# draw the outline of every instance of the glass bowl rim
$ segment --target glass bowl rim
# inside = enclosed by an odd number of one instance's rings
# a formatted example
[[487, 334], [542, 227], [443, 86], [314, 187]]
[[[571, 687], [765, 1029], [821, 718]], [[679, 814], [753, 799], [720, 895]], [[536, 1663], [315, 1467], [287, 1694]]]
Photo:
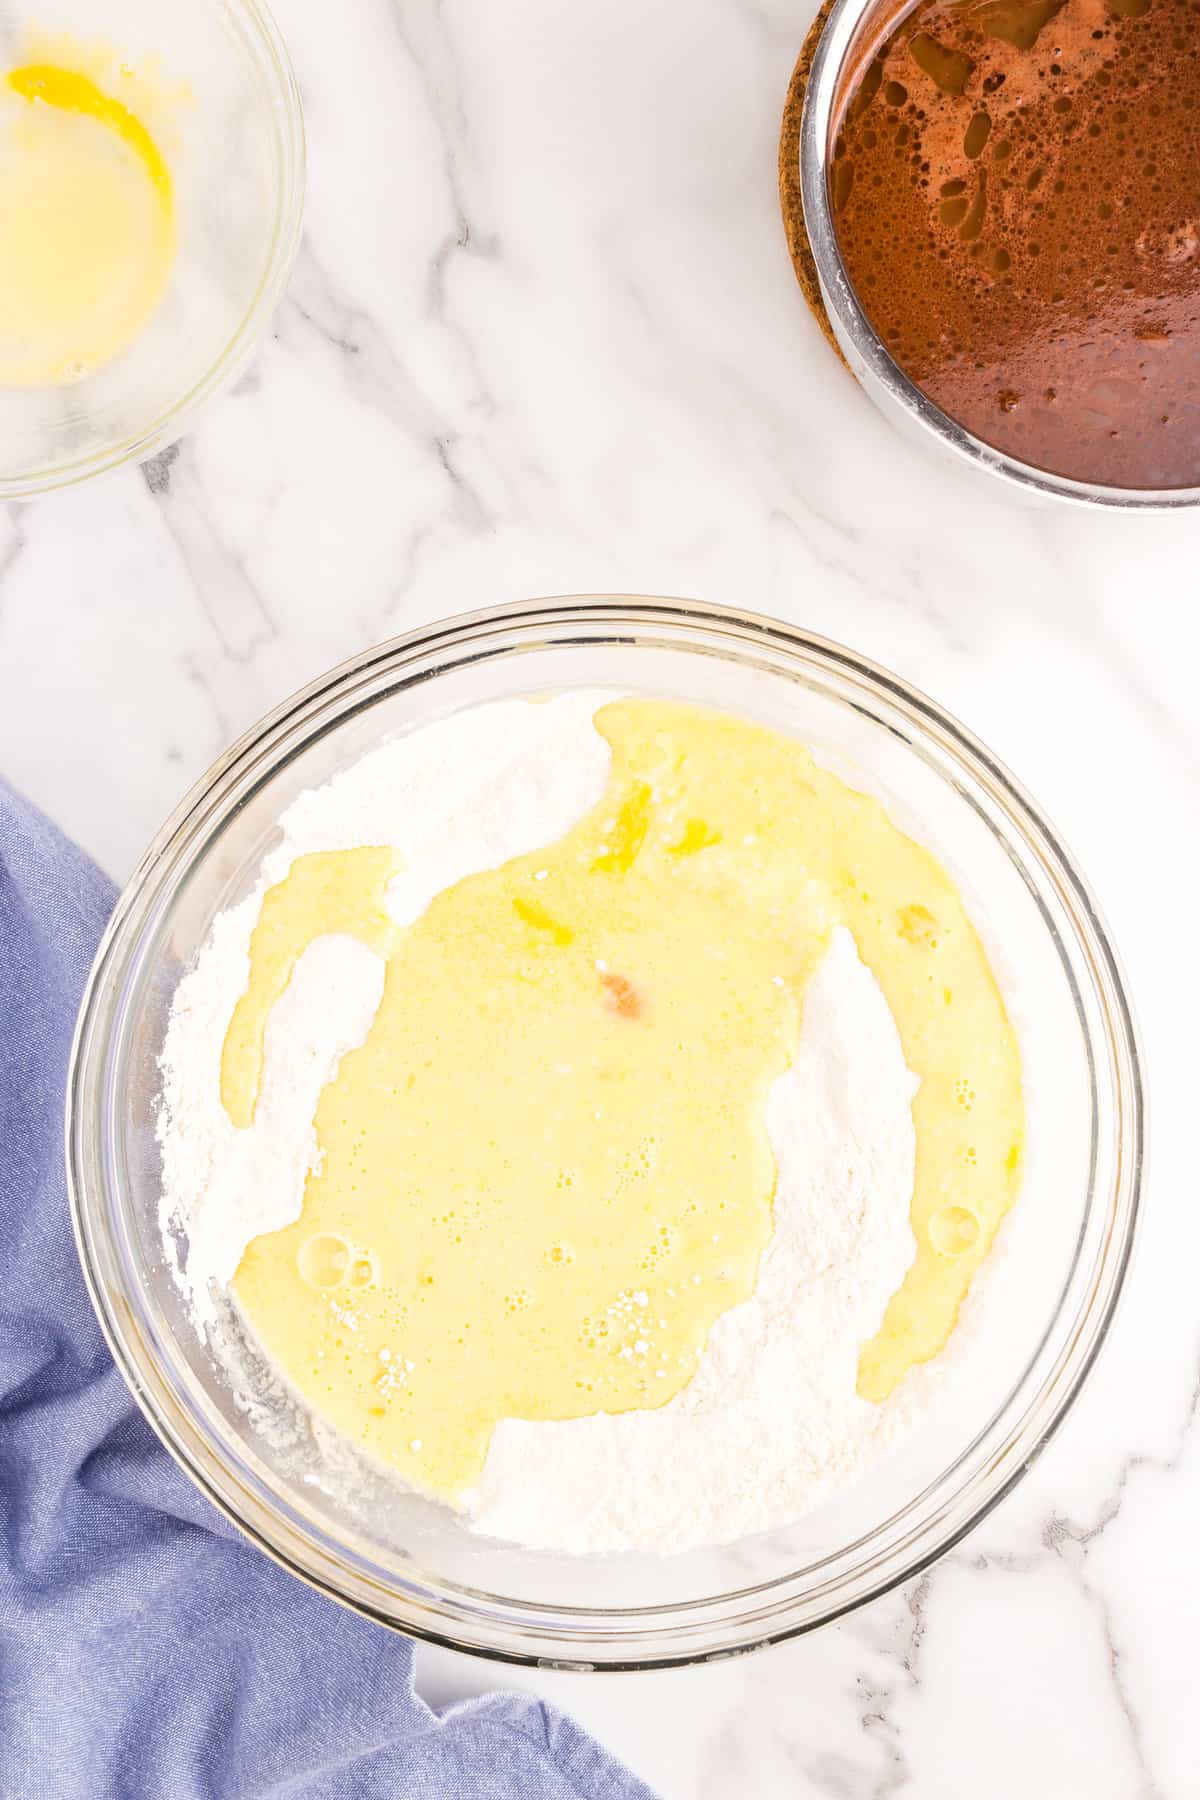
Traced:
[[[956, 460], [984, 470], [1023, 492], [1084, 507], [1132, 511], [1184, 509], [1200, 505], [1200, 486], [1165, 489], [1123, 488], [1077, 479], [1037, 467], [982, 441], [937, 406], [909, 377], [891, 355], [859, 299], [842, 256], [834, 225], [827, 178], [831, 133], [841, 73], [858, 28], [876, 7], [885, 8], [889, 0], [836, 0], [822, 27], [809, 72], [802, 110], [798, 158], [804, 222], [825, 307], [850, 371], [877, 406], [881, 394], [889, 404], [879, 410], [896, 409], [923, 435], [937, 440]], [[917, 1], [908, 0], [888, 15], [898, 21]]]
[[266, 259], [257, 285], [242, 318], [216, 358], [193, 385], [153, 419], [130, 434], [84, 455], [0, 477], [0, 502], [25, 499], [70, 488], [128, 464], [145, 461], [177, 441], [186, 432], [201, 407], [236, 380], [253, 355], [286, 287], [300, 245], [306, 185], [306, 147], [303, 107], [298, 81], [284, 38], [266, 0], [217, 0], [217, 4], [256, 34], [271, 92], [271, 108], [279, 159], [274, 220]]
[[[246, 731], [193, 787], [157, 834], [117, 902], [83, 996], [71, 1057], [65, 1121], [67, 1174], [73, 1229], [89, 1295], [115, 1361], [152, 1428], [192, 1481], [251, 1542], [309, 1585], [388, 1628], [496, 1661], [572, 1669], [637, 1670], [718, 1660], [805, 1633], [877, 1598], [918, 1575], [984, 1519], [1029, 1468], [1064, 1420], [1107, 1337], [1132, 1256], [1144, 1160], [1144, 1101], [1138, 1033], [1121, 967], [1089, 889], [1051, 826], [1007, 769], [953, 717], [908, 682], [846, 647], [775, 619], [695, 601], [609, 595], [554, 598], [489, 608], [442, 620], [366, 649], [299, 690]], [[757, 649], [794, 665], [849, 680], [905, 719], [997, 803], [1024, 851], [1053, 883], [1102, 1012], [1104, 1058], [1118, 1102], [1106, 1191], [1096, 1190], [1094, 1155], [1084, 1220], [1107, 1220], [1067, 1342], [1048, 1373], [1038, 1368], [1080, 1263], [1082, 1236], [1055, 1313], [1009, 1396], [952, 1465], [906, 1506], [908, 1511], [961, 1467], [1003, 1418], [1005, 1435], [966, 1485], [984, 1488], [964, 1505], [959, 1491], [895, 1543], [832, 1579], [829, 1597], [785, 1594], [771, 1606], [726, 1617], [721, 1608], [793, 1584], [805, 1569], [701, 1599], [612, 1609], [502, 1599], [449, 1581], [438, 1591], [355, 1574], [345, 1542], [326, 1551], [276, 1493], [261, 1501], [176, 1398], [136, 1316], [137, 1294], [113, 1286], [101, 1265], [116, 1257], [110, 1172], [95, 1147], [107, 1116], [103, 1085], [121, 1022], [113, 1016], [114, 979], [158, 906], [167, 906], [177, 889], [175, 862], [196, 866], [186, 847], [241, 802], [237, 784], [269, 780], [289, 735], [310, 724], [306, 745], [355, 715], [349, 696], [443, 653], [459, 652], [465, 662], [537, 647], [623, 643], [719, 653], [709, 638], [746, 658]], [[1075, 996], [1090, 1067], [1095, 1135], [1097, 1044]], [[436, 666], [362, 700], [365, 707], [397, 688], [437, 679]], [[891, 1526], [891, 1520], [835, 1555], [843, 1560]], [[458, 1603], [483, 1599], [510, 1614], [470, 1611]], [[604, 1621], [616, 1621], [623, 1634], [592, 1635]], [[1015, 1403], [1037, 1375], [1036, 1394]]]

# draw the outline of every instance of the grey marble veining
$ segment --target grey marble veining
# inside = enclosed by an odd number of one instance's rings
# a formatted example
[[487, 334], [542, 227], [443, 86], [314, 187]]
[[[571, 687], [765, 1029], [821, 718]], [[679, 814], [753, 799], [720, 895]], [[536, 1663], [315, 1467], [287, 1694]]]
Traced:
[[[901, 444], [827, 352], [796, 291], [777, 216], [775, 154], [779, 109], [810, 9], [764, 0], [566, 8], [552, 0], [361, 0], [334, 13], [314, 0], [276, 0], [304, 84], [312, 160], [306, 239], [289, 293], [255, 365], [178, 450], [86, 489], [0, 514], [0, 767], [121, 877], [167, 812], [234, 734], [300, 683], [368, 642], [452, 611], [531, 595], [602, 590], [695, 595], [775, 613], [847, 641], [915, 680], [970, 723], [1035, 792], [1088, 872], [1125, 957], [1147, 1044], [1154, 1140], [1145, 1229], [1126, 1299], [1101, 1366], [1059, 1436], [1020, 1487], [957, 1550], [907, 1589], [812, 1637], [747, 1660], [649, 1677], [512, 1676], [570, 1708], [672, 1800], [963, 1800], [1192, 1800], [1200, 1791], [1193, 1652], [1200, 1597], [1200, 1327], [1193, 1020], [1197, 1017], [1199, 518], [1113, 518], [1027, 504]], [[429, 1650], [418, 1661], [426, 1694], [440, 1701], [488, 1685], [487, 1668]]]

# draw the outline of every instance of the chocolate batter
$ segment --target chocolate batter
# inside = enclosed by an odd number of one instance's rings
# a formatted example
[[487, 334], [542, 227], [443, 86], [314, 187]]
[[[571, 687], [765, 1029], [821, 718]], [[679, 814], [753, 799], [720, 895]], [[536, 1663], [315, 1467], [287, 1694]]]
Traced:
[[897, 27], [867, 38], [844, 83], [840, 128], [830, 177], [839, 244], [858, 296], [898, 364], [944, 411], [978, 437], [1026, 462], [1082, 481], [1139, 489], [1200, 486], [1200, 5], [1194, 0], [921, 0]]

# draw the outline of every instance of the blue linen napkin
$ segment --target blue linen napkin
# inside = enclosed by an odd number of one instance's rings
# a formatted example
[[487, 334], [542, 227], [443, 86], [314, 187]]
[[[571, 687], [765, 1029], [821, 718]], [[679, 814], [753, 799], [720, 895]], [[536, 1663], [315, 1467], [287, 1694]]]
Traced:
[[312, 1592], [243, 1541], [177, 1469], [138, 1412], [106, 1349], [76, 1262], [62, 1168], [62, 1118], [68, 1051], [84, 978], [115, 896], [109, 882], [47, 820], [0, 781], [0, 1795], [5, 1800], [284, 1800], [594, 1800], [653, 1800], [651, 1793], [558, 1711], [531, 1698], [498, 1694], [436, 1715], [412, 1692], [412, 1644]]

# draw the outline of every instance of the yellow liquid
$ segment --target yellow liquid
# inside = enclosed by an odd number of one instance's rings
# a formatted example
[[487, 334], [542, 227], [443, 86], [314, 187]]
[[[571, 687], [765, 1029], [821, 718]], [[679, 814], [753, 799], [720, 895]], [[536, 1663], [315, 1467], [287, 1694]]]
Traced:
[[410, 927], [387, 922], [384, 891], [404, 847], [303, 856], [266, 899], [251, 945], [250, 980], [226, 1036], [221, 1093], [235, 1123], [253, 1120], [266, 1020], [305, 945], [329, 930], [350, 932], [387, 960], [383, 997], [366, 1043], [345, 1056], [317, 1106], [320, 1169], [308, 1178], [300, 1220], [249, 1245], [234, 1291], [263, 1345], [306, 1400], [350, 1437], [427, 1491], [452, 1500], [476, 1483], [500, 1418], [561, 1419], [664, 1405], [690, 1380], [714, 1320], [750, 1295], [772, 1227], [775, 1164], [765, 1124], [767, 1095], [796, 1054], [805, 986], [835, 925], [848, 925], [891, 1006], [909, 1065], [922, 1079], [913, 1108], [918, 1150], [911, 1212], [918, 1254], [860, 1363], [859, 1392], [882, 1401], [912, 1365], [936, 1354], [1019, 1186], [1023, 1119], [1018, 1047], [982, 948], [950, 878], [878, 805], [825, 772], [791, 739], [727, 716], [675, 703], [628, 700], [605, 706], [595, 720], [614, 755], [603, 801], [559, 842], [446, 890]]
[[171, 173], [153, 137], [129, 108], [82, 72], [47, 62], [32, 62], [9, 72], [3, 79], [4, 103], [0, 108], [0, 385], [29, 387], [61, 385], [80, 380], [124, 350], [144, 326], [166, 291], [177, 240]]

